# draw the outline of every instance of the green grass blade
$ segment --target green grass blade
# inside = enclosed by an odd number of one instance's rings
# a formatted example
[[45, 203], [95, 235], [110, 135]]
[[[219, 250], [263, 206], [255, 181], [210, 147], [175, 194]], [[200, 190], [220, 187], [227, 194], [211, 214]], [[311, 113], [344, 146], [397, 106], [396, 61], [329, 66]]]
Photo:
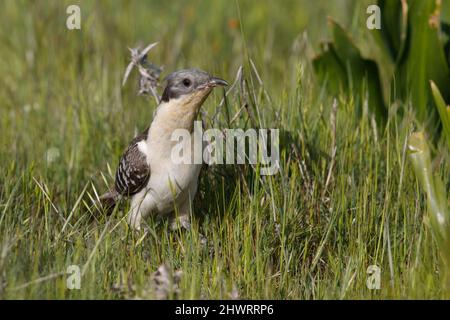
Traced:
[[450, 106], [447, 106], [439, 90], [439, 89], [433, 81], [430, 81], [431, 88], [435, 103], [440, 117], [443, 129], [442, 134], [446, 140], [449, 147], [450, 149]]

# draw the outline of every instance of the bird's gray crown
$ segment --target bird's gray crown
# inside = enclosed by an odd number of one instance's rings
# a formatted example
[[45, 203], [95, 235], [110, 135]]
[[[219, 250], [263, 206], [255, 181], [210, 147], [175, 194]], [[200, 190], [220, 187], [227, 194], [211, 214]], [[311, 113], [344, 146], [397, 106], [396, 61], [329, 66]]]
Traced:
[[202, 89], [206, 87], [213, 87], [219, 85], [227, 85], [226, 81], [218, 78], [212, 77], [207, 73], [201, 70], [197, 69], [184, 69], [172, 73], [166, 77], [167, 84], [162, 96], [162, 101], [166, 102], [171, 99], [175, 99], [183, 95], [192, 93], [197, 90]]

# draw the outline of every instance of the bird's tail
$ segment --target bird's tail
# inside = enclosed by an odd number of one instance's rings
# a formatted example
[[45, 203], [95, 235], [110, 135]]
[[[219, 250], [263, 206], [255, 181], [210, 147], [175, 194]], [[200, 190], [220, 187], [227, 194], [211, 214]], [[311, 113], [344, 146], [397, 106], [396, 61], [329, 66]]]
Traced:
[[111, 214], [116, 205], [117, 202], [121, 199], [121, 195], [113, 188], [101, 196], [99, 197], [100, 203], [101, 206], [106, 213]]

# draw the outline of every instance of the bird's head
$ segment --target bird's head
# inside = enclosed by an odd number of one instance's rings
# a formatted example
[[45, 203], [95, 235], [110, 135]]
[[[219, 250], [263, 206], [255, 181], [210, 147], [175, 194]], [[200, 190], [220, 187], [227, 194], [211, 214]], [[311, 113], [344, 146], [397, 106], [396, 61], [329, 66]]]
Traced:
[[166, 77], [167, 84], [162, 96], [161, 102], [156, 111], [154, 121], [154, 127], [164, 127], [167, 132], [177, 128], [181, 128], [192, 129], [194, 121], [196, 118], [200, 108], [214, 87], [229, 85], [225, 80], [212, 76], [205, 72], [197, 69], [188, 69], [175, 72]]
[[186, 107], [198, 110], [214, 87], [221, 86], [227, 86], [228, 84], [225, 80], [212, 76], [202, 70], [194, 69], [185, 69], [173, 73], [166, 77], [167, 84], [162, 96], [162, 103], [169, 103], [172, 101], [185, 107]]

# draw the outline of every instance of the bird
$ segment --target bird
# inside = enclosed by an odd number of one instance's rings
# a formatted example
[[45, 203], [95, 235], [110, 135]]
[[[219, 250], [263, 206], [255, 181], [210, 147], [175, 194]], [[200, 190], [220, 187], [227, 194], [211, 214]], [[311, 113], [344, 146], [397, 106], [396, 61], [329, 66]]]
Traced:
[[[177, 216], [172, 218], [171, 228], [179, 226], [189, 229], [190, 223], [190, 211], [197, 188], [199, 176], [202, 165], [193, 162], [185, 163], [174, 162], [171, 158], [171, 151], [174, 145], [179, 142], [171, 140], [172, 132], [177, 129], [184, 129], [192, 133], [194, 128], [194, 123], [204, 102], [215, 87], [229, 85], [224, 79], [212, 76], [204, 71], [195, 68], [180, 70], [172, 73], [166, 77], [166, 85], [150, 125], [144, 132], [132, 139], [127, 148], [120, 158], [116, 171], [114, 186], [99, 199], [104, 207], [112, 207], [121, 199], [130, 198], [131, 204], [127, 219], [129, 226], [135, 230], [141, 230], [143, 219], [153, 212], [163, 216], [169, 215], [178, 207]], [[190, 147], [194, 146], [193, 141], [187, 141]]]

